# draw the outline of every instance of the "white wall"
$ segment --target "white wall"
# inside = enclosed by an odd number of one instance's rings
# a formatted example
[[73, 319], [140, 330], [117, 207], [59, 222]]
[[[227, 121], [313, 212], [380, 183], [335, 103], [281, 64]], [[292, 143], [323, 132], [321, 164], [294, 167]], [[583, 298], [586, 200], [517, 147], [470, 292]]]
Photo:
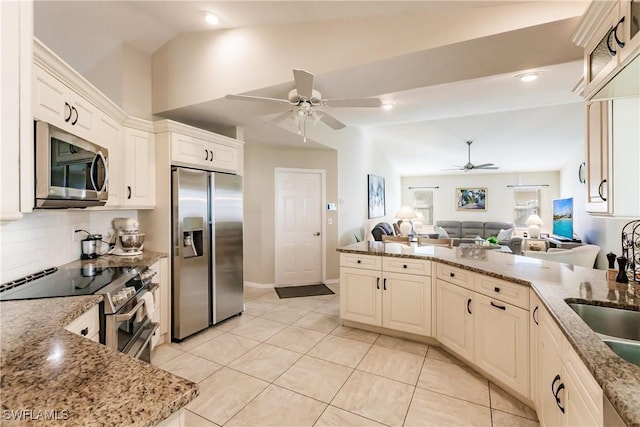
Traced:
[[102, 233], [106, 239], [106, 234], [113, 231], [111, 225], [112, 219], [122, 217], [137, 218], [137, 211], [95, 211], [73, 210], [37, 210], [32, 213], [26, 214], [23, 219], [0, 225], [0, 283], [4, 283], [47, 268], [64, 264], [79, 259], [81, 254], [80, 242], [87, 234], [77, 232], [77, 242], [72, 242], [73, 229], [84, 229], [90, 232]]
[[[514, 221], [514, 198], [513, 189], [506, 185], [536, 185], [547, 184], [549, 187], [540, 187], [540, 215], [544, 223], [540, 230], [550, 233], [552, 224], [552, 199], [559, 197], [559, 172], [515, 173], [474, 173], [471, 172], [459, 175], [447, 175], [412, 177], [402, 177], [402, 204], [413, 205], [413, 191], [407, 187], [438, 186], [434, 191], [434, 221], [443, 220], [490, 221]], [[486, 211], [456, 211], [456, 188], [487, 187]]]

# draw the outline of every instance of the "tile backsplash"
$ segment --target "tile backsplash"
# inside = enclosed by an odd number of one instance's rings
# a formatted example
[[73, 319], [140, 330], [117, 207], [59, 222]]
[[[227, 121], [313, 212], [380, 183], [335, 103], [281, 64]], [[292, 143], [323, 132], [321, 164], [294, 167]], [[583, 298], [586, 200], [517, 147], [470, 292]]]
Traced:
[[116, 218], [137, 218], [137, 211], [92, 211], [70, 210], [39, 210], [25, 215], [23, 219], [0, 225], [0, 283], [4, 283], [47, 268], [64, 264], [79, 259], [81, 254], [80, 240], [85, 239], [86, 233], [77, 233], [76, 241], [72, 241], [73, 231], [79, 229], [83, 229], [93, 233], [101, 233], [106, 241], [108, 236], [113, 233], [112, 220]]

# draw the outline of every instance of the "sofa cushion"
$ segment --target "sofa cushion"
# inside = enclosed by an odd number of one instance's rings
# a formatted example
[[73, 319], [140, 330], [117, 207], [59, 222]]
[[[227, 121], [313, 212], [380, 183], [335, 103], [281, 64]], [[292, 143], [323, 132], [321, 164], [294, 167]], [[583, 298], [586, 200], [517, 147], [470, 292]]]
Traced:
[[447, 230], [442, 227], [438, 226], [435, 226], [434, 228], [434, 232], [437, 233], [439, 239], [440, 238], [448, 238], [450, 237], [447, 231]]
[[442, 228], [447, 231], [448, 236], [454, 238], [461, 237], [461, 221], [437, 221], [435, 225]]
[[478, 221], [462, 221], [461, 224], [461, 237], [466, 238], [475, 238], [479, 236], [482, 238], [486, 238], [485, 233], [484, 222]]
[[509, 241], [513, 235], [514, 231], [513, 227], [508, 229], [500, 229], [496, 237], [498, 241], [502, 242], [503, 241]]
[[492, 221], [488, 221], [484, 223], [485, 227], [485, 238], [492, 236], [497, 236], [501, 229], [505, 230], [510, 229], [515, 229], [515, 223], [511, 222]]

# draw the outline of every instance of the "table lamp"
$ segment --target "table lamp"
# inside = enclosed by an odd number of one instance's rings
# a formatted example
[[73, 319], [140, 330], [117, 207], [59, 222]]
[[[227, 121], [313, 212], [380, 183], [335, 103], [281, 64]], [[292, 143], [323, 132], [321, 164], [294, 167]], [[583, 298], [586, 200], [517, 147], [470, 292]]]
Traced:
[[409, 206], [402, 206], [395, 216], [397, 218], [403, 221], [399, 224], [401, 235], [408, 235], [413, 234], [413, 225], [411, 220], [417, 218], [415, 211]]
[[542, 219], [536, 214], [534, 214], [529, 216], [525, 223], [528, 227], [529, 237], [532, 238], [539, 238], [540, 234], [540, 227], [543, 223]]

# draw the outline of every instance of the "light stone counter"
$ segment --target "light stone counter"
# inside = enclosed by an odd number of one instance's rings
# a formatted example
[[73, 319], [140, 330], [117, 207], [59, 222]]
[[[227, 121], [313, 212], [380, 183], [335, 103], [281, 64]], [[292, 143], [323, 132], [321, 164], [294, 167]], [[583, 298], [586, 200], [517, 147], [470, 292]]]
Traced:
[[0, 302], [0, 388], [2, 407], [1, 425], [20, 425], [31, 424], [65, 426], [99, 425], [112, 426], [118, 425], [145, 426], [155, 425], [192, 401], [198, 393], [196, 384], [65, 330], [65, 326], [102, 300], [101, 295]]
[[565, 301], [582, 302], [640, 311], [640, 285], [623, 285], [606, 280], [606, 271], [585, 268], [486, 250], [484, 259], [464, 257], [459, 248], [407, 245], [396, 243], [362, 242], [337, 249], [338, 252], [426, 259], [447, 264], [532, 287], [592, 374], [627, 425], [640, 425], [640, 367], [627, 362], [615, 354], [580, 318]]

